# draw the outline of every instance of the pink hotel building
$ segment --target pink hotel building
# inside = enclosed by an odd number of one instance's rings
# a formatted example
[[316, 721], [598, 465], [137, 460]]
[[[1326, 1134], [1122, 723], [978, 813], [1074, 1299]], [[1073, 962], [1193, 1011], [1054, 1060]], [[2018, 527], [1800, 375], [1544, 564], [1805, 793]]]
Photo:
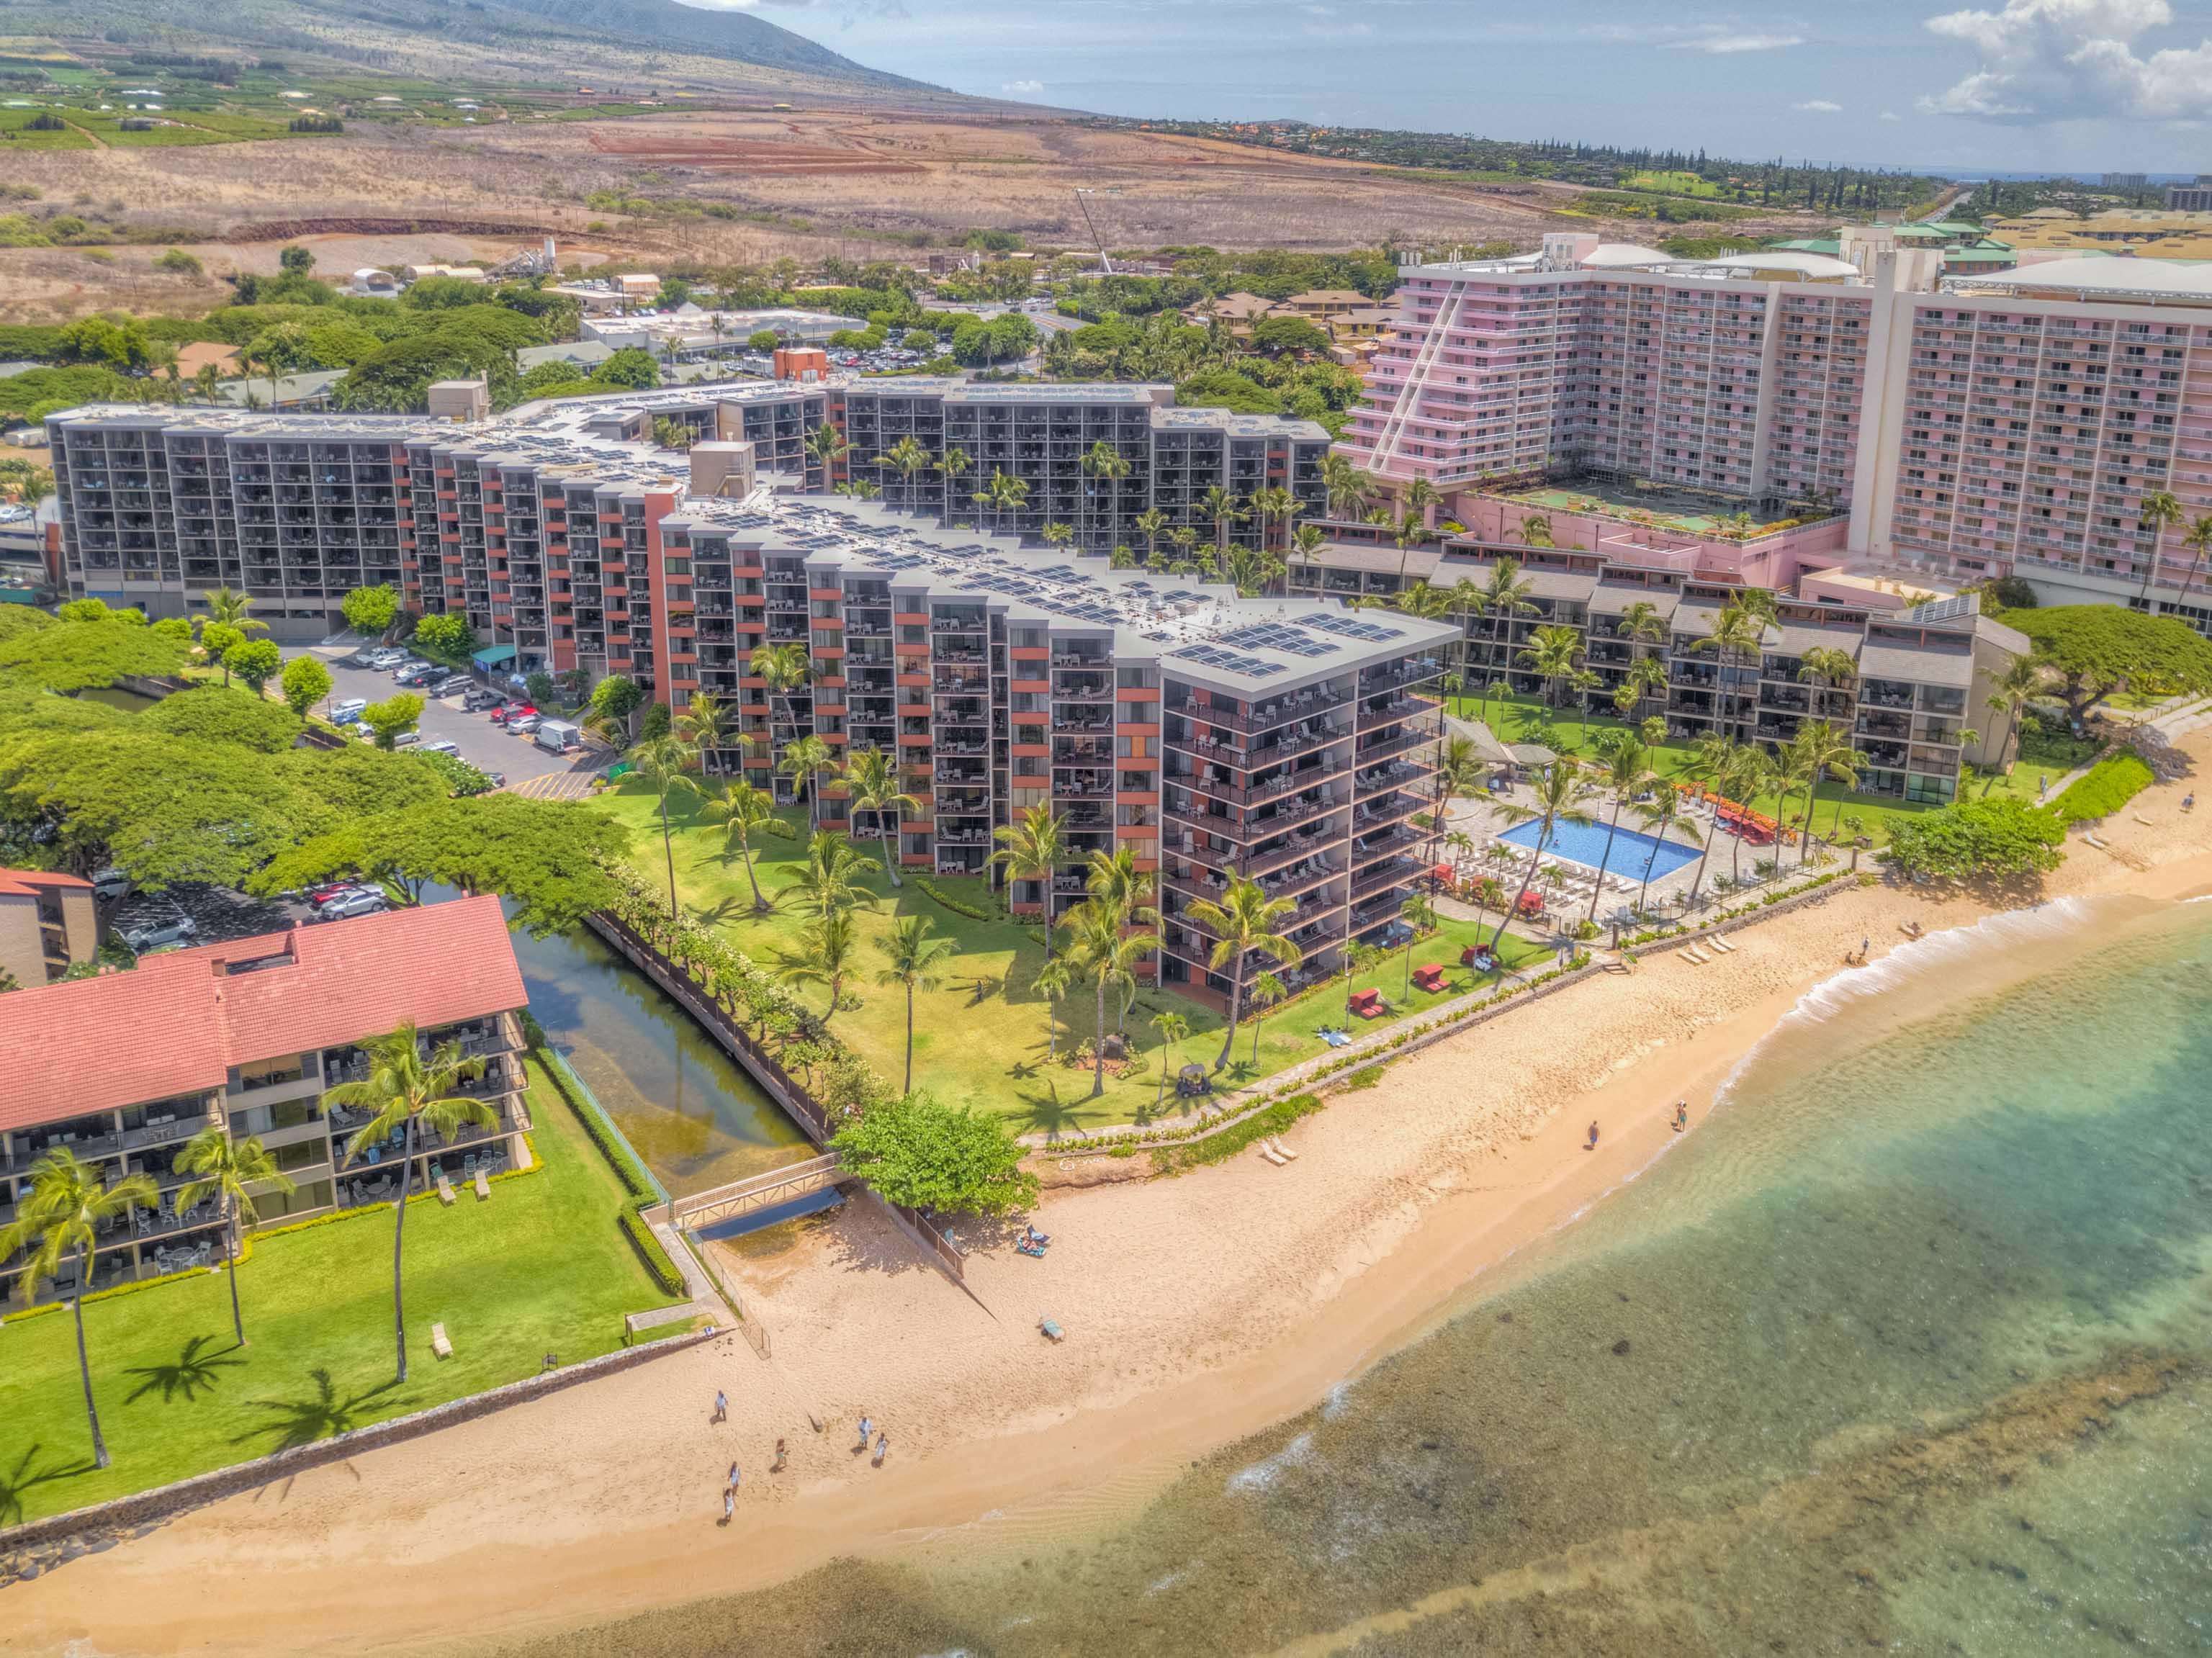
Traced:
[[1668, 554], [1702, 574], [1787, 588], [1805, 571], [1854, 560], [1970, 580], [1994, 574], [2024, 576], [2051, 602], [2134, 602], [2149, 576], [2149, 605], [2212, 634], [2212, 577], [2181, 539], [2186, 521], [2160, 532], [2139, 519], [2144, 496], [2170, 490], [2190, 520], [2212, 511], [2212, 269], [2130, 258], [2063, 258], [1987, 276], [1942, 277], [1938, 254], [1898, 249], [1881, 231], [1845, 231], [1842, 258], [1778, 251], [1696, 262], [1572, 235], [1547, 236], [1542, 252], [1510, 259], [1409, 265], [1400, 289], [1396, 337], [1377, 354], [1342, 452], [1387, 481], [1429, 480], [1478, 542], [1514, 541], [1525, 506], [1504, 493], [1550, 481], [1642, 482], [1798, 520], [1741, 538], [1674, 534], [1607, 509], [1552, 516], [1553, 538], [1640, 562]]

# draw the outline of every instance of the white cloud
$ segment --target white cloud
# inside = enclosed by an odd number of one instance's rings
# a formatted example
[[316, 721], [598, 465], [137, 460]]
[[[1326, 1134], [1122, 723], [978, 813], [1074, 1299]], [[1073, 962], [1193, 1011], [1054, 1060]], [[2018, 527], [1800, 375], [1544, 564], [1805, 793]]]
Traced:
[[1692, 51], [1714, 55], [1732, 55], [1781, 50], [1804, 44], [1804, 37], [1792, 34], [1719, 33], [1702, 35], [1696, 38], [1671, 43], [1668, 49]]
[[1045, 88], [1040, 81], [1034, 79], [1024, 79], [1002, 83], [1001, 92], [1014, 96], [1032, 97], [1042, 94]]
[[1880, 112], [1879, 118], [1881, 122], [1899, 122], [1902, 118], [1895, 111], [1885, 110]]
[[1791, 107], [1798, 112], [1824, 113], [1841, 113], [1844, 106], [1838, 103], [1826, 100], [1812, 100], [1794, 104]]
[[2136, 44], [2145, 33], [2172, 24], [2173, 10], [2167, 0], [2008, 0], [2001, 10], [1965, 9], [1929, 17], [1923, 25], [1931, 33], [1974, 48], [1980, 65], [1940, 94], [1919, 100], [1924, 112], [2002, 122], [2117, 117], [2171, 122], [2212, 114], [2212, 38], [2191, 47], [2168, 46], [2139, 53]]

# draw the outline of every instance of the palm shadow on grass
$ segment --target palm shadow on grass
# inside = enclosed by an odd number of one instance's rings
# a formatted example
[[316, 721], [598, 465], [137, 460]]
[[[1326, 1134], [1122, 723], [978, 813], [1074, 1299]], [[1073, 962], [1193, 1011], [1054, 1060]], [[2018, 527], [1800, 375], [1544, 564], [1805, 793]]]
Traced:
[[204, 1392], [211, 1392], [222, 1379], [220, 1371], [242, 1365], [243, 1359], [221, 1356], [234, 1350], [234, 1346], [214, 1351], [207, 1351], [207, 1345], [217, 1339], [203, 1333], [187, 1339], [175, 1361], [130, 1368], [125, 1374], [142, 1379], [125, 1401], [134, 1403], [147, 1394], [158, 1390], [164, 1403], [172, 1402], [179, 1393], [190, 1403]]
[[393, 1395], [398, 1383], [396, 1377], [341, 1400], [328, 1370], [318, 1368], [308, 1373], [314, 1385], [311, 1394], [297, 1399], [251, 1401], [256, 1409], [268, 1414], [264, 1424], [234, 1438], [234, 1444], [266, 1436], [274, 1438], [265, 1449], [270, 1452], [295, 1448], [347, 1432], [364, 1424], [364, 1418], [372, 1414], [380, 1417], [404, 1408], [410, 1400]]
[[71, 1462], [56, 1462], [43, 1466], [35, 1466], [43, 1447], [35, 1443], [27, 1448], [11, 1467], [0, 1472], [0, 1523], [17, 1523], [25, 1518], [24, 1494], [37, 1485], [68, 1479], [94, 1471], [94, 1463], [88, 1458]]
[[1061, 1098], [1058, 1078], [1045, 1077], [1043, 1094], [1017, 1090], [1016, 1098], [1024, 1108], [1018, 1121], [1025, 1132], [1042, 1132], [1054, 1141], [1067, 1133], [1085, 1133], [1085, 1119], [1101, 1119], [1109, 1114], [1088, 1098], [1089, 1074], [1083, 1074], [1084, 1096], [1073, 1101]]

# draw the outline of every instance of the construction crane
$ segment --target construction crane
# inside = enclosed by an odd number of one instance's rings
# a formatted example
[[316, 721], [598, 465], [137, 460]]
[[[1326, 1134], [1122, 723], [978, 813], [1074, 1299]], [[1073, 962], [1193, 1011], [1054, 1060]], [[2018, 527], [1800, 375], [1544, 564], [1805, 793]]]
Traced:
[[1093, 240], [1097, 246], [1101, 264], [1102, 274], [1110, 276], [1114, 273], [1109, 257], [1089, 210], [1087, 198], [1096, 192], [1089, 189], [1079, 186], [1075, 191], [1080, 208]]

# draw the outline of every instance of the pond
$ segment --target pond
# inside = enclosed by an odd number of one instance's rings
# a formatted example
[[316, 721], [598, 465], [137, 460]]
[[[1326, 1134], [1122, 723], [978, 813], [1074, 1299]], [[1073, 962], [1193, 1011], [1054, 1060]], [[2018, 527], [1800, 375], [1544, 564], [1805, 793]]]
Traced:
[[573, 934], [538, 939], [517, 932], [512, 938], [535, 1018], [669, 1193], [681, 1197], [815, 1155], [805, 1135], [755, 1082], [691, 1017], [593, 934], [580, 930]]
[[111, 686], [87, 689], [76, 693], [79, 700], [100, 703], [132, 714], [142, 713], [155, 705], [160, 698], [118, 687]]

